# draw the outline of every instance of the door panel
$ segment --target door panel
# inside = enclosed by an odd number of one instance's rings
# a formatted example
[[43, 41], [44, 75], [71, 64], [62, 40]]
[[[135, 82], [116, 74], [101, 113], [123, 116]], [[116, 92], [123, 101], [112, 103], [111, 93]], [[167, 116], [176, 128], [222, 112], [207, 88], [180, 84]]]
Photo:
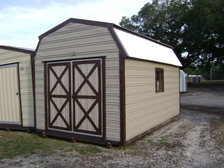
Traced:
[[48, 118], [48, 122], [49, 128], [53, 128], [65, 130], [71, 130], [71, 99], [70, 72], [70, 63], [58, 63], [54, 64], [49, 64], [48, 67]]
[[17, 64], [9, 64], [11, 65], [0, 66], [0, 112], [0, 122], [12, 122], [21, 123], [20, 103], [19, 89], [18, 70]]
[[80, 132], [84, 132], [89, 133], [101, 135], [101, 80], [101, 64], [100, 60], [95, 60], [93, 61], [87, 61], [73, 62], [73, 73], [74, 71], [73, 80], [73, 95], [74, 109], [73, 109], [75, 121], [74, 122], [74, 131]]

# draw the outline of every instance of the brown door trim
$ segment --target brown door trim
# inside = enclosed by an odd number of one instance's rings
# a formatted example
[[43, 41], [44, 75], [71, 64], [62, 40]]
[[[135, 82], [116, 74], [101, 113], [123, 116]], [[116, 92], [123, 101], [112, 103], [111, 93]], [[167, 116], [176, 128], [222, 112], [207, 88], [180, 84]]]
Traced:
[[[106, 143], [106, 120], [105, 115], [106, 117], [105, 106], [106, 102], [105, 97], [105, 57], [100, 57], [96, 58], [91, 58], [72, 60], [68, 60], [53, 62], [44, 62], [45, 66], [45, 112], [46, 110], [45, 117], [45, 130], [47, 135], [50, 135], [50, 132], [54, 133], [58, 132], [58, 134], [62, 135], [64, 131], [70, 131], [66, 133], [76, 139], [81, 135], [83, 135], [79, 137], [97, 137], [101, 139], [101, 143]], [[52, 107], [55, 108], [56, 104], [53, 104], [51, 98], [56, 97], [61, 98], [70, 97], [70, 124], [67, 124], [67, 128], [56, 127], [50, 124], [50, 116], [49, 109], [50, 111], [49, 103], [52, 103]], [[94, 99], [93, 104], [85, 111], [84, 118], [81, 122], [86, 119], [92, 124], [95, 131], [83, 130], [79, 129], [79, 128], [75, 130], [75, 122], [73, 120], [75, 115], [74, 110], [74, 104], [72, 111], [72, 105], [74, 102], [74, 97], [81, 99]], [[73, 68], [74, 64], [84, 64], [89, 63], [95, 64], [87, 75], [82, 74], [81, 76], [85, 79], [85, 84], [79, 83], [83, 85], [86, 84], [91, 88], [93, 95], [79, 95], [77, 89], [75, 93], [72, 89], [74, 80], [74, 75]], [[69, 75], [70, 73], [69, 82], [69, 91], [67, 90], [60, 80], [60, 75], [56, 77], [54, 86], [51, 83], [51, 90], [49, 89], [50, 85], [49, 81], [50, 77], [49, 71], [53, 71], [51, 70], [51, 66], [58, 66], [61, 65], [66, 65], [69, 69]], [[95, 106], [98, 106], [100, 113], [97, 124], [89, 120], [92, 119], [88, 115]], [[94, 71], [96, 74], [96, 69], [99, 76], [97, 89], [91, 83], [88, 79]], [[62, 89], [67, 95], [52, 95], [53, 91], [56, 87], [56, 85], [62, 85]], [[57, 116], [61, 117], [60, 109], [57, 109], [58, 113]], [[64, 72], [61, 72], [61, 76], [65, 74]], [[53, 72], [51, 72], [51, 75], [56, 74]], [[77, 70], [79, 73], [81, 69]], [[51, 122], [55, 122], [52, 119]]]
[[[72, 127], [71, 126], [71, 82], [70, 75], [71, 71], [70, 62], [64, 62], [60, 63], [51, 63], [47, 65], [48, 76], [47, 85], [48, 83], [47, 90], [47, 95], [48, 99], [47, 101], [48, 105], [47, 112], [47, 124], [48, 128], [58, 129], [71, 131]], [[68, 73], [69, 84], [68, 88], [63, 84], [61, 80], [65, 74], [67, 71]], [[68, 122], [65, 118], [62, 113], [62, 110], [67, 106], [69, 106], [69, 117]], [[58, 108], [57, 103], [54, 102], [53, 98], [64, 98], [65, 100], [61, 107], [59, 107]], [[61, 95], [55, 94], [54, 93], [55, 90], [58, 85], [62, 88], [65, 93], [65, 95]], [[66, 66], [60, 74], [57, 74], [53, 68], [55, 66]], [[56, 126], [54, 125], [58, 118], [62, 119], [66, 127], [62, 127]], [[50, 73], [56, 80], [56, 82], [54, 83], [52, 88], [50, 88]], [[51, 107], [53, 107], [49, 105], [53, 105], [54, 110], [58, 111], [56, 112], [58, 113], [54, 116], [51, 116]]]
[[[101, 67], [102, 61], [98, 59], [99, 60], [96, 60], [74, 61], [73, 64], [73, 71], [77, 70], [79, 74], [83, 79], [82, 83], [78, 86], [77, 90], [73, 90], [73, 109], [74, 127], [74, 131], [77, 132], [89, 133], [91, 134], [102, 135], [102, 129], [101, 131], [102, 125], [102, 115], [101, 102], [102, 98], [101, 91], [102, 78], [101, 71]], [[94, 123], [94, 122], [89, 115], [96, 105], [97, 107], [98, 105], [99, 112], [98, 117], [98, 124]], [[94, 71], [97, 71], [98, 75], [98, 85], [96, 90], [89, 80]], [[82, 65], [84, 64], [94, 64], [92, 68], [86, 76], [79, 67], [78, 65]], [[85, 109], [80, 102], [79, 99], [85, 99], [94, 100], [94, 101], [87, 111]], [[88, 85], [93, 93], [95, 95], [79, 95], [80, 92], [84, 85]], [[78, 123], [75, 122], [76, 114], [75, 108], [75, 104], [77, 104], [79, 108], [80, 108], [84, 115], [83, 116], [79, 121]], [[88, 120], [95, 131], [86, 130], [80, 129], [80, 127], [85, 120]], [[73, 74], [73, 80], [74, 86], [76, 85], [75, 76], [75, 71]]]

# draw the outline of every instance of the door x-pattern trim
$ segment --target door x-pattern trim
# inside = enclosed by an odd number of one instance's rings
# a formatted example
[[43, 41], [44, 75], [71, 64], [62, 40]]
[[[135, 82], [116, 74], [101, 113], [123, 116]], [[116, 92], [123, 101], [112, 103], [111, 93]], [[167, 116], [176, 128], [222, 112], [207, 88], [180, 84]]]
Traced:
[[[52, 128], [58, 128], [66, 130], [71, 130], [71, 115], [69, 111], [69, 117], [68, 122], [65, 118], [62, 113], [63, 110], [69, 102], [69, 109], [71, 108], [70, 105], [71, 100], [70, 93], [70, 86], [68, 86], [68, 88], [65, 87], [61, 80], [68, 70], [68, 78], [70, 82], [70, 80], [69, 75], [70, 77], [70, 65], [67, 63], [63, 63], [61, 64], [57, 64], [49, 65], [49, 79], [50, 77], [50, 72], [52, 72], [51, 75], [53, 74], [53, 75], [56, 79], [56, 81], [52, 88], [50, 88], [50, 83], [49, 86], [49, 95], [48, 93], [49, 99], [49, 112], [51, 107], [50, 104], [51, 103], [57, 112], [52, 121], [51, 118], [51, 112], [49, 115], [49, 127]], [[65, 92], [65, 95], [59, 95], [53, 94], [54, 90], [56, 89], [57, 85], [60, 85]], [[67, 128], [63, 127], [54, 126], [54, 124], [57, 120], [59, 116], [61, 116], [60, 117], [66, 126], [66, 127]], [[57, 99], [60, 98], [64, 98], [65, 100], [61, 107], [59, 109], [56, 103], [54, 102], [53, 98]], [[61, 73], [59, 74], [57, 74], [53, 68], [53, 66], [65, 66]]]
[[[73, 64], [73, 68], [77, 70], [81, 76], [82, 76], [83, 80], [82, 82], [74, 93], [73, 97], [74, 99], [74, 103], [75, 101], [83, 113], [84, 114], [77, 124], [75, 122], [74, 125], [74, 130], [77, 131], [88, 132], [92, 133], [99, 134], [101, 133], [100, 128], [101, 130], [101, 123], [100, 119], [101, 117], [99, 115], [99, 125], [97, 126], [94, 122], [89, 115], [96, 105], [98, 105], [100, 107], [101, 100], [100, 99], [100, 86], [99, 88], [100, 82], [100, 76], [99, 71], [100, 73], [100, 62], [98, 61], [91, 61], [91, 64], [95, 63], [94, 64], [94, 65], [87, 75], [85, 75], [79, 67], [78, 65], [81, 64], [88, 64], [88, 62], [76, 63]], [[96, 69], [99, 76], [98, 86], [98, 92], [95, 88], [91, 83], [89, 80], [89, 79]], [[95, 131], [80, 130], [79, 128], [86, 119], [90, 122]], [[85, 84], [86, 84], [90, 87], [94, 94], [95, 95], [79, 95], [79, 93]], [[79, 99], [95, 99], [95, 100], [89, 108], [87, 111], [80, 102]], [[73, 82], [75, 83], [75, 76]], [[74, 112], [75, 114], [75, 110], [74, 108]], [[99, 108], [99, 112], [100, 110]]]
[[62, 114], [62, 111], [65, 107], [69, 101], [69, 99], [66, 100], [63, 104], [59, 110], [57, 106], [51, 97], [50, 100], [54, 107], [57, 111], [57, 113], [52, 121], [51, 123], [50, 121], [50, 127], [55, 127], [53, 125], [58, 118], [60, 116], [63, 121], [67, 127], [69, 129], [70, 129], [70, 125], [69, 124], [66, 120]]
[[65, 74], [69, 68], [68, 64], [63, 71], [60, 76], [57, 75], [55, 71], [52, 67], [53, 66], [49, 66], [49, 71], [50, 69], [57, 81], [54, 85], [50, 91], [50, 94], [54, 93], [53, 92], [56, 88], [59, 83], [63, 89], [68, 96], [69, 92], [63, 84], [61, 80], [62, 78]]

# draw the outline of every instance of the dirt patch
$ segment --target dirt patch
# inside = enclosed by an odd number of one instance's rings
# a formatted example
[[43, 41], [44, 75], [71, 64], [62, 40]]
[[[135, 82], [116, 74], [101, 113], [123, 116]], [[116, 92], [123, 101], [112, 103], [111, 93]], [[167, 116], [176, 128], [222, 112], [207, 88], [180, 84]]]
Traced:
[[[0, 144], [11, 142], [21, 136], [25, 136], [29, 139], [30, 137], [35, 143], [35, 140], [43, 145], [47, 149], [37, 149], [31, 152], [30, 151], [13, 157], [5, 157], [0, 160], [0, 168], [10, 167], [46, 167], [50, 168], [65, 167], [145, 167], [208, 167], [206, 168], [214, 167], [218, 168], [224, 167], [224, 118], [222, 104], [217, 107], [216, 104], [212, 103], [221, 98], [223, 101], [222, 89], [219, 91], [213, 91], [218, 88], [200, 88], [200, 90], [193, 88], [187, 93], [181, 95], [181, 104], [182, 106], [180, 116], [170, 123], [135, 142], [127, 146], [115, 147], [108, 149], [103, 146], [94, 145], [82, 143], [71, 143], [65, 140], [60, 139], [42, 138], [34, 134], [29, 134], [25, 132], [7, 132], [0, 129]], [[191, 101], [193, 103], [188, 107], [188, 100], [198, 98], [197, 95], [204, 96], [210, 95], [210, 104], [208, 103], [201, 104], [201, 100]], [[2, 155], [5, 147], [0, 145], [0, 155]], [[193, 105], [196, 109], [192, 108]]]
[[215, 140], [220, 148], [224, 149], [224, 115], [223, 117], [219, 119], [215, 118], [214, 117], [211, 121], [211, 136], [214, 140], [215, 138]]

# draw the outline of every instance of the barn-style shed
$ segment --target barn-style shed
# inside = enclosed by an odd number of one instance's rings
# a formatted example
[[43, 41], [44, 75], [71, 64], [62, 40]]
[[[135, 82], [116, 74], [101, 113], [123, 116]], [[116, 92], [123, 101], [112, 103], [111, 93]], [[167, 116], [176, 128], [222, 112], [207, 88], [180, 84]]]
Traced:
[[31, 65], [32, 61], [32, 57], [34, 52], [34, 50], [15, 47], [7, 46], [0, 46], [0, 129], [8, 129], [27, 130], [34, 129], [34, 109], [33, 94], [32, 71]]
[[36, 97], [35, 101], [36, 109], [36, 131], [42, 132], [46, 135], [68, 138], [74, 140], [102, 144], [125, 145], [145, 135], [154, 129], [168, 122], [179, 114], [179, 68], [181, 64], [170, 46], [158, 42], [152, 39], [122, 28], [114, 24], [87, 20], [75, 19], [71, 18], [43, 34], [39, 36], [39, 42], [36, 50], [35, 61], [35, 89]]

